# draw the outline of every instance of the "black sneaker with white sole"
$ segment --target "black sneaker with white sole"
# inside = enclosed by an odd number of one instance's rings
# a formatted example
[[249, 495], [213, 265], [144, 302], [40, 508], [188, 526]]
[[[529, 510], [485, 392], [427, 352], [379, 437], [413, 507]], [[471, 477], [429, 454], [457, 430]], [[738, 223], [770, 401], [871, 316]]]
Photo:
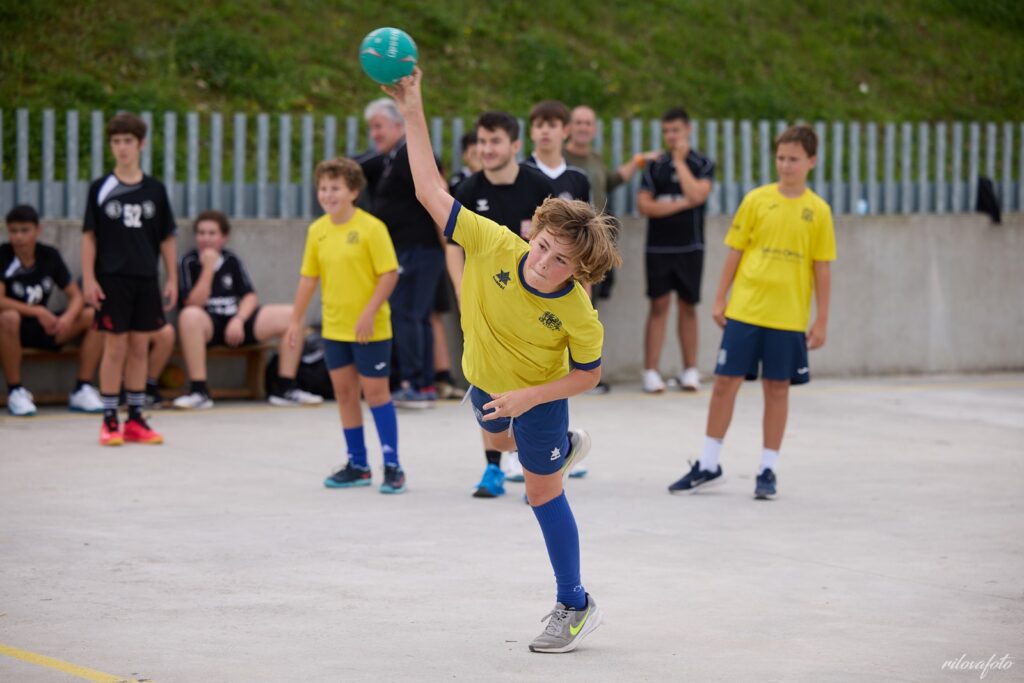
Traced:
[[670, 493], [676, 493], [691, 492], [701, 487], [721, 483], [723, 474], [721, 466], [718, 466], [715, 471], [706, 471], [701, 469], [699, 462], [693, 462], [690, 471], [684, 476], [669, 486], [668, 489]]
[[775, 497], [776, 493], [776, 487], [777, 479], [772, 469], [767, 468], [756, 477], [755, 499], [765, 500]]

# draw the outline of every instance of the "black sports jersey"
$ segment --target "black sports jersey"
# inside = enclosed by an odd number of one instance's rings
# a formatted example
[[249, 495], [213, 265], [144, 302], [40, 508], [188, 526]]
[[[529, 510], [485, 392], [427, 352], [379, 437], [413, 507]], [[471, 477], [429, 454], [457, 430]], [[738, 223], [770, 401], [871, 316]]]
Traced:
[[145, 174], [139, 184], [126, 185], [119, 181], [115, 174], [111, 173], [93, 182], [90, 186], [82, 231], [95, 233], [97, 253], [95, 267], [96, 274], [111, 274], [146, 277], [158, 276], [157, 263], [161, 243], [177, 231], [165, 188], [161, 182]]
[[[646, 248], [649, 253], [680, 253], [704, 249], [704, 226], [705, 204], [660, 218], [649, 218], [648, 225]], [[683, 191], [670, 154], [664, 154], [645, 168], [641, 182], [641, 189], [651, 193], [655, 201], [666, 201], [683, 198]], [[691, 149], [685, 162], [696, 179], [713, 179], [715, 165], [710, 159]]]
[[451, 176], [448, 182], [450, 194], [454, 196], [457, 186], [472, 175], [473, 172], [466, 167], [463, 167], [459, 172]]
[[[247, 294], [255, 291], [250, 277], [241, 260], [232, 252], [225, 249], [218, 260], [211, 285], [210, 295], [205, 304], [205, 310], [212, 316], [233, 316], [237, 314], [241, 299]], [[197, 249], [192, 249], [180, 259], [179, 270], [180, 304], [184, 307], [186, 299], [198, 280], [202, 271], [202, 266]]]
[[35, 263], [30, 267], [26, 267], [16, 256], [13, 247], [10, 243], [5, 243], [0, 246], [0, 268], [6, 296], [29, 305], [39, 305], [46, 306], [50, 296], [55, 288], [64, 289], [71, 283], [71, 275], [62, 257], [56, 248], [37, 242], [35, 249]]
[[551, 181], [555, 191], [555, 196], [564, 199], [573, 199], [591, 202], [591, 191], [589, 179], [582, 169], [566, 164], [559, 175], [553, 177], [544, 171], [535, 156], [531, 155], [524, 163], [536, 169]]
[[[432, 218], [416, 197], [406, 144], [403, 139], [390, 153], [359, 158], [359, 162], [367, 178], [372, 214], [384, 222], [388, 229], [397, 252], [417, 246], [430, 247], [440, 247], [439, 238]], [[435, 158], [439, 171], [441, 164]]]
[[549, 179], [536, 169], [521, 163], [514, 183], [507, 185], [495, 185], [490, 182], [483, 171], [478, 171], [459, 184], [455, 192], [455, 197], [463, 206], [508, 228], [515, 234], [520, 235], [522, 221], [532, 219], [534, 212], [547, 197], [554, 195], [554, 188]]

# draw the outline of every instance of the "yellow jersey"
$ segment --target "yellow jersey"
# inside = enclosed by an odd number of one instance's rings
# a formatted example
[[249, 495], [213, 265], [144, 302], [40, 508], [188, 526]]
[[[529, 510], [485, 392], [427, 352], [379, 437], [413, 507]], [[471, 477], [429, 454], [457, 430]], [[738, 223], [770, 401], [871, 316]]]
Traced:
[[725, 313], [726, 317], [750, 324], [776, 329], [805, 332], [808, 327], [814, 279], [813, 262], [836, 260], [836, 245], [831, 210], [828, 204], [808, 188], [800, 197], [793, 199], [785, 197], [774, 183], [753, 190], [743, 199], [724, 241], [727, 246], [743, 252], [732, 286], [731, 296]]
[[[365, 211], [357, 208], [353, 217], [343, 224], [335, 224], [329, 215], [325, 215], [313, 222], [308, 229], [300, 275], [320, 278], [322, 309], [323, 338], [338, 341], [356, 341], [355, 330], [356, 322], [370, 299], [382, 274], [397, 270], [398, 266], [394, 248], [385, 224]], [[381, 341], [392, 338], [390, 308], [386, 300], [376, 313], [371, 341]]]
[[573, 279], [557, 292], [543, 293], [528, 286], [523, 276], [523, 268], [530, 245], [506, 228], [463, 207], [455, 201], [445, 232], [446, 236], [463, 247], [466, 253], [466, 264], [461, 287], [461, 323], [464, 337], [463, 370], [466, 377], [474, 386], [489, 393], [501, 393], [521, 388], [545, 384], [563, 377], [573, 368], [588, 370], [600, 367], [603, 338], [603, 327], [591, 302], [582, 286]]

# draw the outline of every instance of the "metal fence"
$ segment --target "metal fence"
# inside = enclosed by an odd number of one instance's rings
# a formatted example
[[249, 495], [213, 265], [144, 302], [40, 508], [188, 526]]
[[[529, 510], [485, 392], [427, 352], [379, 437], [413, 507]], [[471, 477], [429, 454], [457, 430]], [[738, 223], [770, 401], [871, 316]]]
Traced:
[[[359, 117], [299, 115], [233, 114], [229, 137], [222, 113], [141, 113], [150, 130], [142, 157], [143, 170], [164, 181], [177, 216], [192, 216], [207, 208], [221, 209], [235, 217], [275, 218], [310, 217], [320, 214], [313, 185], [313, 169], [317, 160], [343, 154], [352, 156], [373, 146]], [[937, 122], [900, 123], [814, 122], [820, 145], [810, 186], [831, 204], [835, 214], [934, 213], [971, 211], [975, 205], [978, 175], [992, 178], [1004, 211], [1020, 211], [1024, 200], [1024, 123]], [[88, 116], [88, 152], [83, 144], [83, 118], [79, 112], [13, 110], [13, 127], [9, 110], [0, 112], [0, 206], [30, 202], [46, 217], [81, 217], [89, 183], [113, 165], [103, 131], [107, 114], [93, 110]], [[787, 121], [724, 120], [694, 120], [693, 146], [716, 161], [715, 185], [708, 203], [709, 213], [733, 213], [745, 192], [773, 180], [772, 138], [787, 127]], [[599, 120], [595, 148], [615, 167], [637, 152], [662, 147], [659, 120]], [[434, 150], [452, 173], [460, 168], [459, 142], [467, 120], [432, 118], [430, 124]], [[636, 177], [611, 195], [612, 210], [619, 215], [635, 214]]]

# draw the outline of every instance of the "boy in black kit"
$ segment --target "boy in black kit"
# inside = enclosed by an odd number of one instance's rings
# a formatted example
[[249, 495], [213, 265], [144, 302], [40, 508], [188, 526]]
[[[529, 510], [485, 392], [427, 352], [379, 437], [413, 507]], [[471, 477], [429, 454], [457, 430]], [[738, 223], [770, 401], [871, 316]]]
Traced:
[[[125, 113], [112, 117], [105, 130], [117, 165], [113, 172], [95, 181], [90, 187], [83, 226], [82, 255], [83, 284], [86, 301], [97, 309], [95, 326], [106, 336], [100, 368], [100, 389], [104, 410], [100, 439], [101, 445], [120, 445], [126, 441], [151, 444], [163, 444], [163, 436], [148, 427], [142, 413], [145, 397], [148, 346], [151, 334], [165, 325], [164, 311], [173, 308], [177, 299], [175, 223], [165, 188], [158, 180], [144, 174], [139, 165], [140, 153], [145, 140], [146, 124], [136, 116]], [[126, 391], [129, 414], [122, 431], [117, 414], [118, 395], [122, 380]], [[162, 256], [167, 274], [162, 303], [158, 279], [158, 255]]]
[[646, 246], [647, 297], [651, 300], [645, 332], [643, 390], [649, 393], [662, 393], [666, 387], [657, 367], [665, 335], [673, 290], [678, 294], [678, 335], [684, 363], [679, 382], [682, 389], [694, 392], [701, 387], [697, 367], [697, 327], [696, 306], [699, 302], [704, 252], [704, 205], [711, 191], [715, 163], [690, 147], [691, 126], [687, 113], [680, 107], [664, 113], [661, 122], [667, 151], [645, 169], [637, 199], [638, 211], [649, 219]]

